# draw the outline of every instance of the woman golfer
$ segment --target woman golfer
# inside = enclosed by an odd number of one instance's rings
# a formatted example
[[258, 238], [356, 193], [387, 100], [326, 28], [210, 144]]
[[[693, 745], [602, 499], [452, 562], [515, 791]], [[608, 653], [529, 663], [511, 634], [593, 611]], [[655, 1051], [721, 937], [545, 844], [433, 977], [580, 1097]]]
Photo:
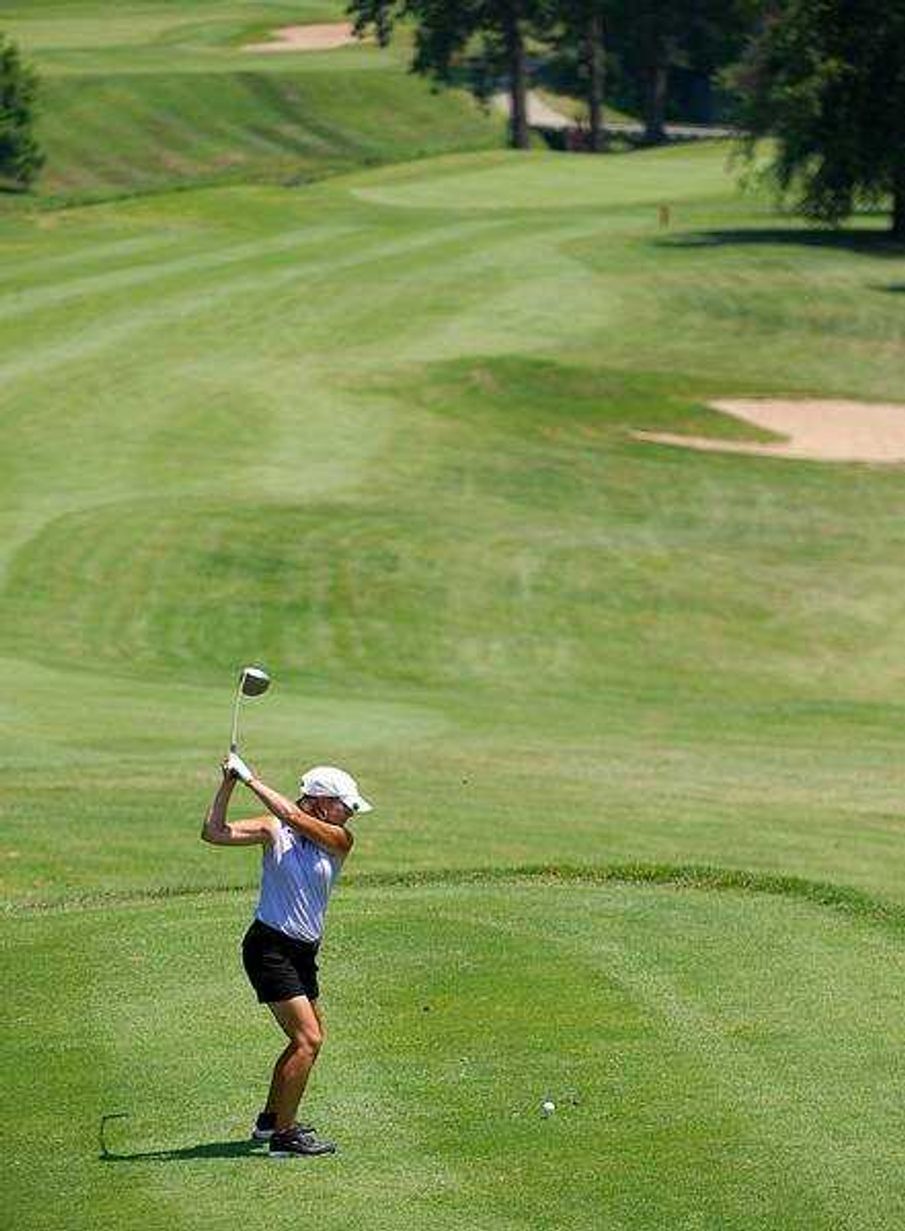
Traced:
[[[257, 844], [263, 845], [261, 889], [255, 917], [243, 940], [243, 965], [260, 1002], [266, 1004], [289, 1040], [274, 1066], [268, 1099], [252, 1131], [253, 1139], [268, 1140], [272, 1156], [315, 1155], [335, 1152], [335, 1144], [317, 1137], [311, 1127], [296, 1123], [297, 1109], [324, 1037], [324, 1023], [318, 1004], [317, 955], [330, 891], [354, 842], [345, 824], [356, 814], [372, 810], [359, 793], [355, 780], [341, 769], [321, 765], [303, 774], [296, 804], [260, 781], [234, 751], [222, 764], [223, 779], [204, 822], [202, 839], [214, 844], [235, 846]], [[268, 809], [268, 814], [230, 824], [226, 820], [227, 808], [237, 780], [243, 781]]]

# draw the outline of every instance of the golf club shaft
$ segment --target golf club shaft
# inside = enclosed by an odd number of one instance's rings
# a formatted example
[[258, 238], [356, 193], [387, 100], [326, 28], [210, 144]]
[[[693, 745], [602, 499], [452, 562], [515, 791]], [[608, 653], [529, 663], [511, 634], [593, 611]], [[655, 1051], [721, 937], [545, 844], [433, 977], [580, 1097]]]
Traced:
[[230, 751], [237, 752], [238, 725], [239, 709], [242, 693], [242, 678], [241, 678], [237, 687], [233, 713], [230, 748]]

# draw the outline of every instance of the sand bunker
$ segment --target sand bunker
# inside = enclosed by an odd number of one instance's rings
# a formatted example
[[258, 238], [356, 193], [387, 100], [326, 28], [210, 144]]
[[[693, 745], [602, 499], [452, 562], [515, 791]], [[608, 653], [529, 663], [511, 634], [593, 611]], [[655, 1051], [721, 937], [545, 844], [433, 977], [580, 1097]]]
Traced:
[[732, 400], [713, 401], [714, 408], [788, 438], [775, 443], [758, 444], [640, 431], [632, 433], [635, 437], [650, 442], [708, 451], [797, 459], [844, 462], [905, 463], [905, 405], [866, 403], [838, 400]]
[[353, 27], [350, 22], [288, 26], [274, 30], [272, 41], [245, 45], [241, 50], [259, 53], [313, 51], [334, 49], [358, 42], [353, 32]]

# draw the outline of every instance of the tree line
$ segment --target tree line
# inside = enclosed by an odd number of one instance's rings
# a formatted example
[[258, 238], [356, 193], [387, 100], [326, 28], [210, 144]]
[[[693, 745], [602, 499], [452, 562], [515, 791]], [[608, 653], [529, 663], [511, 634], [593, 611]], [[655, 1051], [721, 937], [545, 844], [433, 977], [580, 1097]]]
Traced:
[[598, 153], [607, 145], [603, 108], [608, 68], [614, 65], [635, 84], [647, 143], [664, 141], [668, 71], [678, 63], [708, 77], [721, 72], [737, 93], [736, 123], [751, 159], [763, 138], [773, 138], [775, 153], [769, 168], [778, 193], [811, 220], [836, 225], [862, 205], [891, 205], [892, 233], [905, 240], [905, 0], [349, 0], [348, 11], [359, 35], [373, 32], [386, 45], [399, 22], [410, 26], [415, 37], [411, 69], [438, 82], [464, 84], [484, 100], [502, 83], [509, 96], [509, 144], [523, 150], [530, 145], [527, 105], [530, 61], [539, 57], [570, 59], [588, 109], [588, 148]]
[[510, 145], [525, 149], [531, 144], [527, 118], [528, 65], [542, 56], [571, 68], [572, 82], [586, 98], [590, 149], [603, 150], [605, 143], [603, 105], [608, 71], [617, 67], [620, 77], [632, 83], [643, 118], [645, 141], [663, 142], [669, 67], [679, 64], [707, 78], [740, 56], [745, 39], [754, 32], [763, 0], [454, 0], [350, 0], [348, 10], [360, 35], [373, 31], [381, 43], [387, 43], [397, 22], [409, 22], [414, 28], [413, 70], [443, 82], [462, 82], [481, 98], [502, 82], [510, 100]]

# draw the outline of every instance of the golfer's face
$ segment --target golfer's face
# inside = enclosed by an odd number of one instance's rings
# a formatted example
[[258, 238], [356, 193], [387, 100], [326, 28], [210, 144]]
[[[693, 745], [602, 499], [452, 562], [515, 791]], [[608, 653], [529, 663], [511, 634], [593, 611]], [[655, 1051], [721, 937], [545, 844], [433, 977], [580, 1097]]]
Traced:
[[342, 826], [348, 821], [353, 814], [353, 810], [340, 799], [331, 797], [321, 797], [318, 801], [318, 805], [321, 810], [321, 818], [329, 823]]

